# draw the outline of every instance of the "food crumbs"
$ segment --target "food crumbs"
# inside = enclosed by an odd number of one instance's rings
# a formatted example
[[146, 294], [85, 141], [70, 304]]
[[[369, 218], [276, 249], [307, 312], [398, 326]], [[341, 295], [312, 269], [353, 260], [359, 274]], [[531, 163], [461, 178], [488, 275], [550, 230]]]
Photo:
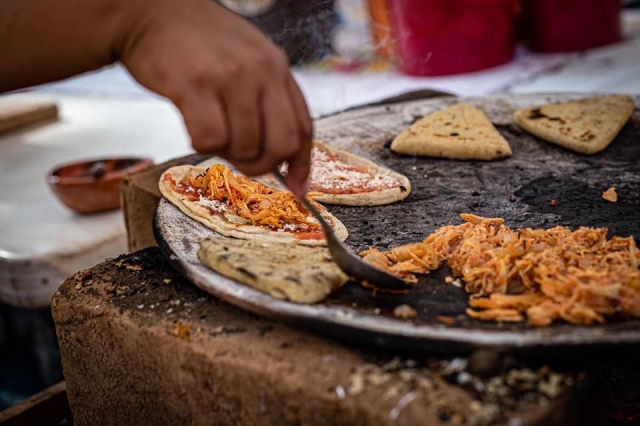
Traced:
[[410, 306], [406, 304], [404, 304], [396, 307], [393, 312], [394, 316], [399, 318], [406, 319], [417, 316], [417, 311]]
[[436, 320], [443, 323], [450, 325], [455, 323], [455, 319], [447, 316], [436, 316]]
[[167, 278], [168, 279], [164, 279], [163, 282], [166, 284], [168, 284], [172, 282], [172, 280]]
[[178, 322], [175, 327], [172, 331], [171, 334], [185, 341], [189, 342], [190, 340], [190, 335], [191, 325]]
[[557, 206], [558, 202], [554, 199], [552, 201], [551, 199], [550, 206]]
[[618, 196], [615, 187], [612, 187], [603, 192], [602, 197], [604, 199], [610, 202], [614, 203], [618, 201]]
[[125, 268], [134, 271], [140, 271], [144, 269], [142, 266], [134, 264], [124, 264]]
[[446, 278], [445, 276], [445, 281], [448, 285], [449, 284], [453, 283], [454, 279], [452, 278], [454, 277], [448, 276]]

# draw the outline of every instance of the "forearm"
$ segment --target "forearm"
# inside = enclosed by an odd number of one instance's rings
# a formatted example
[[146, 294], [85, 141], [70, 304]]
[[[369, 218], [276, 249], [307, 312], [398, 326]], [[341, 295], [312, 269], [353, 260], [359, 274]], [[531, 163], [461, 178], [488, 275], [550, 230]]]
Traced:
[[142, 13], [142, 7], [138, 12], [134, 8], [141, 6], [142, 0], [0, 0], [0, 92], [61, 79], [83, 72], [97, 69], [117, 60], [130, 28], [129, 24], [136, 19], [135, 13]]

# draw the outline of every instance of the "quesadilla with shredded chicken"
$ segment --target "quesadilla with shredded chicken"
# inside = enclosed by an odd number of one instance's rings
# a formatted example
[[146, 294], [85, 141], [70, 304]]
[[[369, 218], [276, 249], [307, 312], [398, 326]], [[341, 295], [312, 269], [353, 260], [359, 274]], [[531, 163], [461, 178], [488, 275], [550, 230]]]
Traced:
[[[232, 173], [230, 169], [221, 164], [215, 164], [206, 169], [193, 166], [177, 166], [164, 171], [159, 182], [159, 188], [163, 196], [187, 215], [222, 235], [243, 239], [271, 242], [288, 242], [313, 246], [326, 246], [326, 239], [319, 224], [291, 192], [272, 189], [243, 175]], [[344, 241], [349, 236], [346, 227], [324, 207], [315, 202], [315, 206], [333, 228], [338, 238]]]

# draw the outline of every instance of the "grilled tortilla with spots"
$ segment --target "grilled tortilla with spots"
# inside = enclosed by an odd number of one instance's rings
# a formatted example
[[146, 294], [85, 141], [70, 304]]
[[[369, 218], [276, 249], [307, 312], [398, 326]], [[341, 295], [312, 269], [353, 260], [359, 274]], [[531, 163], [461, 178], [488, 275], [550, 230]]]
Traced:
[[[312, 152], [312, 164], [309, 182], [310, 197], [316, 201], [328, 204], [356, 206], [373, 206], [390, 204], [404, 199], [411, 193], [411, 183], [406, 176], [352, 153], [335, 149], [324, 143], [315, 141]], [[281, 184], [271, 175], [265, 175], [256, 179], [272, 188], [282, 189]], [[283, 173], [287, 172], [283, 167]]]
[[222, 275], [264, 292], [276, 298], [298, 303], [312, 304], [322, 301], [333, 291], [339, 288], [347, 282], [348, 278], [333, 261], [327, 247], [307, 247], [277, 242], [264, 242], [216, 237], [212, 237], [201, 241], [198, 257], [203, 264]]

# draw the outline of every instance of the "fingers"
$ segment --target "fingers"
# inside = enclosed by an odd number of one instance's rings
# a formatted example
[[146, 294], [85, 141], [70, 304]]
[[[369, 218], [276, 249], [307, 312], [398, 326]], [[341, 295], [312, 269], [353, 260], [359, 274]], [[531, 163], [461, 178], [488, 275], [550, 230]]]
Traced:
[[228, 144], [229, 138], [229, 133], [225, 111], [221, 102], [218, 98], [213, 95], [207, 96], [201, 93], [197, 94], [194, 93], [189, 95], [183, 95], [180, 100], [176, 104], [182, 115], [187, 129], [192, 140], [192, 146], [198, 152], [206, 154], [220, 154], [224, 152]]
[[304, 98], [290, 72], [287, 64], [277, 54], [264, 56], [264, 52], [258, 59], [246, 60], [250, 55], [241, 56], [244, 61], [238, 60], [206, 67], [200, 63], [198, 67], [192, 67], [186, 85], [180, 90], [175, 102], [182, 114], [196, 151], [221, 156], [228, 160], [242, 173], [252, 176], [268, 173], [286, 160], [289, 164], [288, 184], [297, 195], [305, 195], [310, 167], [312, 132], [312, 124]]
[[[255, 161], [249, 161], [229, 155], [228, 159], [242, 172], [249, 175], [257, 175], [269, 172], [286, 160], [289, 164], [288, 183], [293, 192], [301, 196], [306, 194], [307, 188], [307, 179], [309, 174], [312, 143], [312, 124], [304, 98], [290, 72], [287, 64], [282, 64], [274, 66], [274, 77], [266, 80], [263, 86], [263, 96], [259, 105], [260, 111], [262, 151]], [[237, 142], [235, 135], [229, 146], [234, 146]], [[266, 65], [261, 69], [268, 70]]]
[[287, 182], [289, 187], [293, 193], [300, 197], [305, 196], [308, 190], [308, 177], [310, 172], [311, 150], [311, 144], [303, 144], [302, 146], [289, 161], [287, 178]]
[[312, 123], [306, 102], [299, 88], [292, 75], [290, 73], [287, 84], [292, 101], [297, 121], [300, 141], [300, 147], [293, 157], [289, 159], [289, 166], [287, 178], [289, 186], [296, 195], [301, 196], [305, 196], [308, 189], [308, 179], [310, 171], [313, 130]]
[[287, 80], [287, 87], [293, 103], [294, 108], [298, 121], [299, 128], [301, 133], [301, 141], [306, 144], [311, 144], [313, 133], [313, 126], [307, 104], [301, 91], [291, 73], [288, 73]]
[[299, 192], [304, 192], [304, 185], [309, 169], [312, 127], [305, 101], [291, 74], [287, 57], [255, 27], [213, 2], [196, 1], [163, 13], [153, 13], [130, 44], [123, 59], [133, 76], [144, 86], [172, 100], [180, 110], [196, 151], [223, 156], [243, 172], [253, 176], [271, 171], [284, 161], [290, 162], [290, 183]]
[[263, 174], [271, 171], [284, 161], [294, 156], [301, 146], [297, 122], [292, 103], [284, 86], [284, 80], [280, 85], [272, 84], [266, 88], [260, 106], [262, 113], [262, 131], [264, 148], [260, 157], [253, 162], [233, 162], [243, 173], [251, 175]]
[[239, 76], [226, 84], [225, 102], [229, 135], [229, 143], [223, 155], [228, 159], [239, 162], [253, 161], [260, 158], [263, 150], [262, 137], [262, 120], [260, 108], [260, 102], [261, 92], [256, 80]]

